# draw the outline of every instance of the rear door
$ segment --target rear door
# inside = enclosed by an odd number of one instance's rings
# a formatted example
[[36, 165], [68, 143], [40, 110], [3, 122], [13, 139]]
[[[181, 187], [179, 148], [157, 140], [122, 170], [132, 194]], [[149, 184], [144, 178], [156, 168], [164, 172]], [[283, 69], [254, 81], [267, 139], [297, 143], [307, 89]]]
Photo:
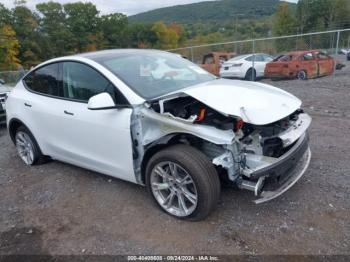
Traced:
[[[56, 105], [60, 100], [56, 99], [63, 95], [61, 87], [62, 81], [60, 70], [59, 63], [52, 63], [39, 68], [33, 71], [24, 78], [23, 83], [26, 88], [29, 92], [23, 89], [24, 94], [17, 96], [24, 99], [20, 102], [20, 106], [23, 107], [21, 119], [29, 128], [34, 135], [40, 146], [40, 147], [44, 154], [52, 156], [53, 150], [53, 145], [57, 143], [57, 138], [56, 133], [58, 128], [60, 127], [58, 122], [52, 121], [54, 115], [60, 114]], [[18, 89], [17, 93], [22, 89]]]

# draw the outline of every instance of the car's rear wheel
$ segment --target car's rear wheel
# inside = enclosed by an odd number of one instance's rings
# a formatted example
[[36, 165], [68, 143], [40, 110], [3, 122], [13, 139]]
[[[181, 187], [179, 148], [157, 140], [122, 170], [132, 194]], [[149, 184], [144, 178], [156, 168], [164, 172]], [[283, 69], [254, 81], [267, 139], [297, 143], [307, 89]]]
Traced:
[[298, 72], [297, 77], [299, 80], [307, 80], [308, 79], [307, 74], [308, 73], [304, 70], [302, 70]]
[[247, 71], [247, 72], [245, 76], [245, 80], [250, 81], [255, 81], [256, 79], [256, 70], [251, 68]]
[[192, 147], [185, 145], [177, 145], [161, 151], [154, 155], [150, 160], [146, 169], [146, 182], [149, 190], [156, 203], [166, 212], [171, 215], [179, 218], [197, 221], [203, 219], [211, 213], [216, 207], [220, 194], [220, 182], [216, 170], [210, 161], [203, 153]]
[[44, 157], [41, 153], [40, 149], [35, 139], [31, 133], [26, 127], [22, 126], [16, 130], [15, 139], [15, 141], [17, 152], [20, 157], [26, 165], [34, 165], [39, 163]]

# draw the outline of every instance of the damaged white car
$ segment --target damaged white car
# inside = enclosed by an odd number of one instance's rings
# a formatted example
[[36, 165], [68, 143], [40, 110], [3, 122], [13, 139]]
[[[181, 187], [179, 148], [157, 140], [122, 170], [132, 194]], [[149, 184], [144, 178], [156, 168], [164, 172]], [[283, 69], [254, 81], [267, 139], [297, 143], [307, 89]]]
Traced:
[[54, 59], [41, 64], [26, 75], [11, 92], [6, 103], [9, 133], [16, 146], [19, 155], [26, 165], [42, 163], [48, 158], [65, 162], [125, 180], [147, 186], [156, 203], [166, 212], [176, 217], [197, 220], [203, 219], [216, 207], [220, 194], [220, 181], [229, 182], [242, 189], [249, 190], [256, 196], [255, 202], [260, 203], [270, 200], [282, 194], [298, 181], [308, 167], [311, 155], [308, 139], [308, 129], [312, 120], [301, 108], [301, 101], [289, 93], [265, 84], [219, 79], [179, 56], [165, 52], [149, 50], [110, 50]]

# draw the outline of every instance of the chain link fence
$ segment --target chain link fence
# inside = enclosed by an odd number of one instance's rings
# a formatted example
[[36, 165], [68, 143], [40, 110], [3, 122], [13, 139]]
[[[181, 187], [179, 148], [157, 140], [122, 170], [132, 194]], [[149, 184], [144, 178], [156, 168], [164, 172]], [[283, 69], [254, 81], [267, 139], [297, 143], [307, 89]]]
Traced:
[[26, 71], [24, 70], [20, 70], [16, 71], [1, 71], [0, 74], [0, 78], [6, 85], [10, 86], [14, 86], [26, 73]]
[[[350, 51], [350, 29], [342, 29], [344, 30], [339, 30], [319, 32], [286, 36], [264, 38], [218, 43], [193, 46], [169, 50], [168, 51], [179, 54], [197, 64], [204, 64], [205, 62], [203, 58], [207, 55], [213, 52], [227, 52], [232, 53], [236, 56], [248, 54], [253, 54], [252, 67], [254, 70], [256, 59], [255, 61], [256, 54], [264, 53], [273, 57], [277, 57], [288, 52], [295, 51], [321, 50], [334, 58], [341, 63], [346, 60], [345, 52]], [[338, 73], [335, 69], [333, 74]]]
[[[234, 53], [234, 56], [249, 54], [253, 54], [252, 64], [251, 68], [255, 69], [256, 65], [256, 54], [267, 54], [273, 57], [277, 57], [282, 54], [293, 51], [303, 51], [319, 49], [334, 57], [340, 63], [345, 62], [346, 59], [345, 52], [350, 51], [350, 29], [344, 29], [338, 30], [311, 33], [285, 36], [264, 38], [227, 42], [202, 45], [192, 46], [182, 48], [167, 50], [179, 54], [195, 63], [200, 65], [205, 63], [204, 58], [207, 55], [214, 52], [223, 52]], [[18, 71], [6, 71], [0, 72], [0, 77], [8, 86], [13, 86], [25, 75], [26, 71], [24, 70], [20, 70]], [[336, 75], [338, 71], [334, 70], [334, 75]]]

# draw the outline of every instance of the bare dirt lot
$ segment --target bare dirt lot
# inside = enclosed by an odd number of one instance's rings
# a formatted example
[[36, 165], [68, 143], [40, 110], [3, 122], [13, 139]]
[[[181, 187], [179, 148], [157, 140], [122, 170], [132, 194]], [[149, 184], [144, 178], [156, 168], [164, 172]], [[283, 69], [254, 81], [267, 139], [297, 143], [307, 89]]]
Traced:
[[303, 100], [305, 110], [313, 116], [313, 122], [310, 135], [313, 154], [311, 165], [304, 177], [291, 189], [281, 197], [265, 204], [258, 205], [252, 204], [253, 197], [252, 193], [226, 188], [222, 188], [222, 196], [217, 210], [207, 220], [200, 222], [186, 222], [172, 218], [161, 211], [153, 204], [145, 188], [62, 163], [54, 162], [34, 167], [26, 167], [17, 156], [15, 149], [4, 128], [0, 129], [0, 254], [149, 254], [329, 254], [350, 254], [350, 63], [347, 62], [347, 68], [337, 73], [336, 78], [328, 77], [305, 81], [296, 80], [272, 82], [265, 80], [294, 94]]

